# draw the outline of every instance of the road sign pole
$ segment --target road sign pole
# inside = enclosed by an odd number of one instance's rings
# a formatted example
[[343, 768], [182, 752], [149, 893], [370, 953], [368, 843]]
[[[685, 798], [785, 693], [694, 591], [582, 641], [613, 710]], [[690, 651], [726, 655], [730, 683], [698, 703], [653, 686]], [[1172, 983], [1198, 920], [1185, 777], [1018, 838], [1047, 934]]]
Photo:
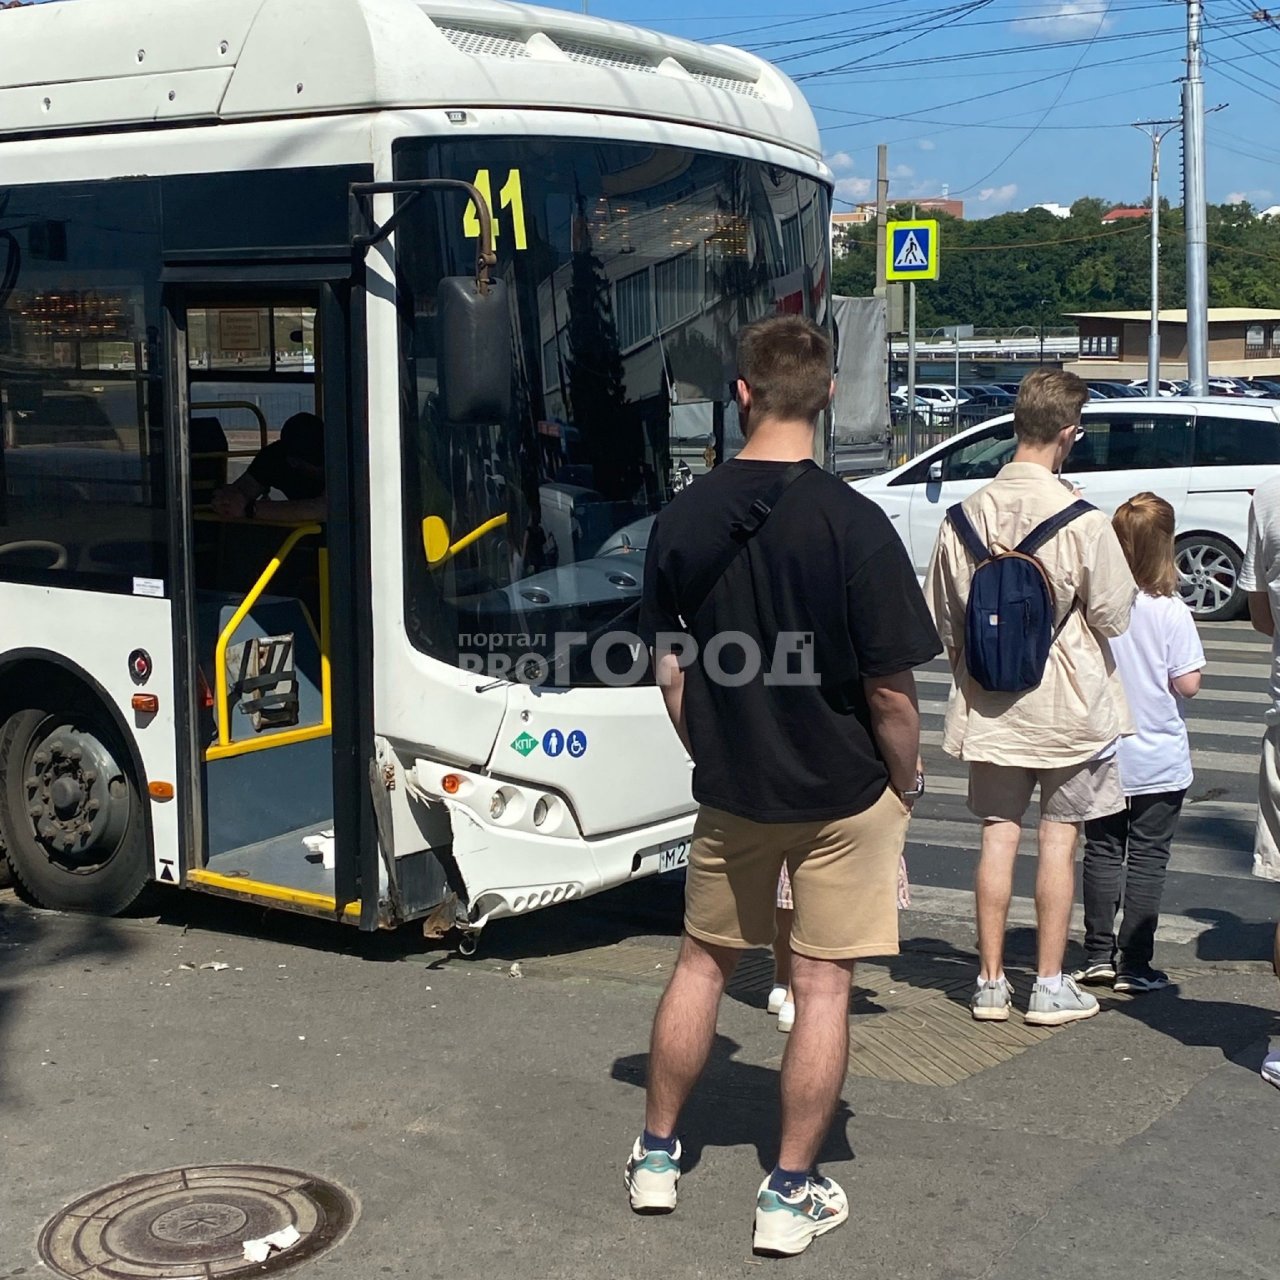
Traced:
[[916, 452], [916, 405], [915, 401], [916, 367], [916, 281], [908, 281], [908, 347], [907, 392], [908, 418], [907, 447], [908, 458], [914, 457]]

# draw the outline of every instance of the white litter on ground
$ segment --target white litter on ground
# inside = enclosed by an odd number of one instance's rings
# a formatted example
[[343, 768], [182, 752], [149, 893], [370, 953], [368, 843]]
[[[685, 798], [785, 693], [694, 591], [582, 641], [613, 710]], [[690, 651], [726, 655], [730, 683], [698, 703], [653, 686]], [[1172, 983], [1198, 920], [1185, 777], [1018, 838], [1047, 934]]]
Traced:
[[290, 1225], [257, 1240], [244, 1241], [242, 1245], [244, 1260], [253, 1263], [265, 1262], [273, 1251], [282, 1252], [299, 1242], [302, 1237], [294, 1226]]

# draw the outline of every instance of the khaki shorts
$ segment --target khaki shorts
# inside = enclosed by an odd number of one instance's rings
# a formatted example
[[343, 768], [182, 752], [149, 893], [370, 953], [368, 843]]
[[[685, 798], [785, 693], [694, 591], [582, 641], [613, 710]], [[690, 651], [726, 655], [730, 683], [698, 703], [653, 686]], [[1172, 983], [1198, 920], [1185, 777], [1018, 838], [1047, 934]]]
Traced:
[[981, 762], [970, 762], [968, 805], [971, 811], [984, 820], [1021, 822], [1036, 786], [1040, 787], [1040, 819], [1067, 824], [1076, 824], [1117, 813], [1127, 806], [1116, 760], [1112, 758], [1101, 761], [1093, 760], [1070, 766], [1051, 768], [1007, 766]]
[[898, 954], [898, 869], [909, 817], [906, 807], [889, 787], [868, 810], [847, 818], [818, 822], [758, 823], [703, 805], [697, 818], [687, 874], [685, 928], [690, 935], [708, 944], [738, 949], [770, 946], [775, 936], [775, 901], [780, 870], [785, 864], [790, 874], [794, 907], [791, 946], [796, 953], [816, 959], [843, 959]]

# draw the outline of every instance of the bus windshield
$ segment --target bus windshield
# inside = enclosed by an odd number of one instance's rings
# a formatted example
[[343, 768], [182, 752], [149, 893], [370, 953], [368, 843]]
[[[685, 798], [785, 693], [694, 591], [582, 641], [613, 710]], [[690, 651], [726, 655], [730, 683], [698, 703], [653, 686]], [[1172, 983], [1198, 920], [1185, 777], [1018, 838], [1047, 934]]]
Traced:
[[742, 442], [730, 393], [735, 332], [746, 322], [778, 311], [804, 313], [826, 324], [829, 286], [828, 197], [819, 182], [772, 165], [708, 152], [628, 143], [522, 137], [464, 140], [402, 139], [394, 149], [396, 179], [464, 178], [484, 192], [495, 215], [497, 270], [509, 289], [515, 334], [516, 391], [509, 420], [480, 427], [443, 422], [438, 411], [434, 324], [435, 292], [440, 277], [474, 271], [479, 229], [474, 209], [453, 196], [417, 200], [397, 227], [397, 258], [405, 476], [407, 629], [415, 645], [438, 658], [499, 677], [547, 679], [545, 664], [520, 665], [519, 655], [556, 656], [556, 684], [609, 683], [589, 654], [596, 636], [635, 629], [648, 535], [656, 513], [684, 485], [736, 452]]

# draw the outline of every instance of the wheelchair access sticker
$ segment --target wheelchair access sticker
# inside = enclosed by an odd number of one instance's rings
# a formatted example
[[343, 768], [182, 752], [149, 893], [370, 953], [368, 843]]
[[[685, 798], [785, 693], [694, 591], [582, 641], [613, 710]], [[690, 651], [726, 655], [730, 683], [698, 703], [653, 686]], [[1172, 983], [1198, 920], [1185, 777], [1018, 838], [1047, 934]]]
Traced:
[[540, 747], [549, 758], [554, 759], [566, 753], [571, 757], [577, 759], [585, 755], [588, 743], [586, 733], [579, 729], [566, 732], [558, 728], [547, 729], [540, 740], [527, 732], [523, 732], [509, 745], [523, 756], [527, 757]]

